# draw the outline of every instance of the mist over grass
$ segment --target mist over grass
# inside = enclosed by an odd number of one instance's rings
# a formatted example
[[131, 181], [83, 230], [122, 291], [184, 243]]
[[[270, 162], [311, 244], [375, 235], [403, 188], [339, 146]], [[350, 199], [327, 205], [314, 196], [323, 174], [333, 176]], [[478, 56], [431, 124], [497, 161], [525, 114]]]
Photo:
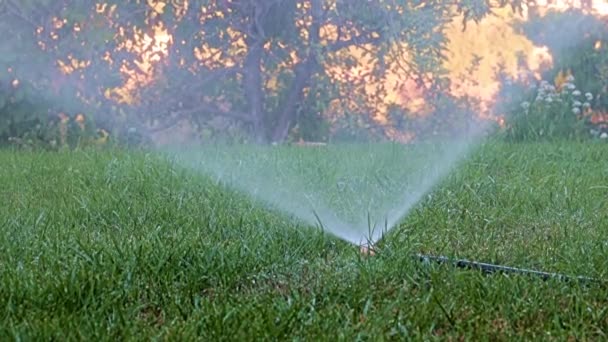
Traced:
[[430, 142], [407, 145], [389, 143], [381, 144], [360, 143], [356, 144], [339, 144], [317, 147], [269, 146], [208, 146], [185, 150], [180, 148], [166, 151], [175, 163], [210, 176], [225, 184], [275, 209], [281, 210], [312, 226], [317, 225], [338, 237], [355, 244], [374, 243], [399, 222], [419, 200], [425, 194], [463, 158], [471, 143], [464, 140], [445, 142]]
[[[412, 253], [423, 252], [606, 279], [608, 243], [608, 180], [607, 151], [603, 143], [557, 143], [485, 144], [419, 202], [405, 219], [379, 243], [375, 258], [363, 258], [352, 245], [268, 207], [209, 177], [150, 153], [88, 150], [68, 153], [0, 151], [0, 178], [2, 182], [0, 214], [0, 306], [4, 310], [0, 320], [1, 339], [184, 339], [339, 338], [478, 339], [482, 338], [567, 339], [603, 339], [607, 333], [606, 312], [608, 289], [593, 286], [588, 288], [524, 277], [482, 276], [474, 272], [417, 265], [409, 258]], [[320, 150], [281, 147], [276, 153], [292, 153], [295, 162], [318, 159]], [[368, 147], [385, 156], [406, 154], [387, 145]], [[341, 163], [352, 161], [352, 156], [343, 152]], [[329, 172], [326, 176], [329, 185], [335, 180]]]

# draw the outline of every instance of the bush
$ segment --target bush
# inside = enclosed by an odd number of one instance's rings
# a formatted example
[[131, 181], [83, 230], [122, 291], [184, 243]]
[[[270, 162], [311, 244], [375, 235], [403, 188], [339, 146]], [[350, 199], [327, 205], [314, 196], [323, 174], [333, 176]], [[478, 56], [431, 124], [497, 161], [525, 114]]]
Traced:
[[41, 106], [36, 105], [27, 99], [26, 95], [32, 91], [31, 87], [27, 84], [21, 84], [17, 79], [0, 79], [0, 144], [6, 144], [11, 140], [15, 138], [22, 138], [27, 134], [37, 138], [42, 134], [41, 129], [46, 123], [47, 116]]
[[31, 149], [51, 149], [84, 147], [90, 145], [98, 145], [106, 143], [109, 138], [109, 134], [106, 130], [96, 129], [93, 120], [82, 114], [70, 116], [63, 113], [53, 114], [53, 110], [41, 104], [36, 104], [26, 99], [20, 99], [11, 95], [2, 97], [0, 93], [0, 99], [6, 100], [0, 108], [0, 146], [12, 146]]
[[140, 146], [149, 144], [149, 140], [145, 132], [136, 125], [110, 121], [104, 122], [99, 122], [90, 114], [82, 114], [86, 112], [93, 112], [93, 109], [83, 110], [83, 106], [75, 105], [70, 106], [69, 100], [64, 98], [60, 106], [54, 106], [53, 101], [46, 98], [26, 82], [9, 82], [0, 80], [0, 147], [10, 146], [29, 149], [43, 149], [52, 150], [66, 148], [70, 149], [104, 145], [112, 142], [118, 144], [132, 146]]
[[580, 140], [590, 137], [589, 130], [590, 119], [593, 112], [592, 105], [595, 95], [590, 92], [584, 92], [578, 89], [574, 82], [575, 78], [571, 75], [567, 75], [564, 83], [551, 84], [543, 79], [538, 86], [533, 84], [528, 94], [528, 98], [519, 103], [519, 108], [511, 112], [506, 119], [505, 135], [508, 140], [517, 141], [568, 139]]

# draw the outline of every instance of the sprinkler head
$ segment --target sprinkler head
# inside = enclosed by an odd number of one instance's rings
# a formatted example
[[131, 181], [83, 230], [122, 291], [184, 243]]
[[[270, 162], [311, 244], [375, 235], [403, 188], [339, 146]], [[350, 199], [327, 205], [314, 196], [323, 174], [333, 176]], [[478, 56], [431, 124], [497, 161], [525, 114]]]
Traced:
[[364, 244], [362, 244], [359, 246], [360, 254], [366, 256], [374, 256], [376, 253], [374, 246], [366, 243]]

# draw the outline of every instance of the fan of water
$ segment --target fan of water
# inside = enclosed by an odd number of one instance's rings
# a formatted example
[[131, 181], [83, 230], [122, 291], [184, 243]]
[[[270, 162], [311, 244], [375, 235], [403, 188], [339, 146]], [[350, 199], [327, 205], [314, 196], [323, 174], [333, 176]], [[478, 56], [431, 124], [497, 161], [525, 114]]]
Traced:
[[418, 201], [441, 180], [478, 140], [479, 134], [472, 134], [459, 140], [410, 144], [340, 144], [317, 147], [279, 146], [211, 146], [200, 149], [172, 151], [181, 164], [206, 173], [225, 184], [248, 194], [273, 208], [290, 214], [313, 226], [320, 225], [325, 231], [354, 244], [374, 244], [387, 232], [395, 227]]

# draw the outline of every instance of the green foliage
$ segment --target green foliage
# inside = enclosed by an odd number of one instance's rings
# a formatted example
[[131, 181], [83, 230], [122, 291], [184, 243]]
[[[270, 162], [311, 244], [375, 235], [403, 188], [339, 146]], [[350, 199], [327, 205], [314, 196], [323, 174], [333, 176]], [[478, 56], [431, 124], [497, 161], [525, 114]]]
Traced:
[[28, 99], [16, 100], [19, 98], [9, 94], [7, 106], [0, 108], [0, 148], [10, 145], [30, 149], [50, 149], [55, 150], [61, 148], [83, 148], [91, 146], [102, 145], [108, 142], [108, 131], [97, 129], [94, 122], [82, 115], [78, 118], [65, 116], [63, 120], [61, 116], [49, 114], [49, 106], [43, 101], [34, 104]]
[[40, 108], [36, 108], [30, 104], [24, 101], [17, 102], [16, 99], [9, 97], [4, 97], [0, 102], [6, 103], [0, 109], [0, 141], [6, 143], [9, 137], [15, 137], [23, 135], [36, 126], [46, 123], [45, 116], [40, 110]]
[[343, 143], [360, 143], [383, 140], [383, 130], [381, 126], [375, 122], [368, 116], [346, 112], [335, 121], [334, 130], [331, 135], [332, 142]]

